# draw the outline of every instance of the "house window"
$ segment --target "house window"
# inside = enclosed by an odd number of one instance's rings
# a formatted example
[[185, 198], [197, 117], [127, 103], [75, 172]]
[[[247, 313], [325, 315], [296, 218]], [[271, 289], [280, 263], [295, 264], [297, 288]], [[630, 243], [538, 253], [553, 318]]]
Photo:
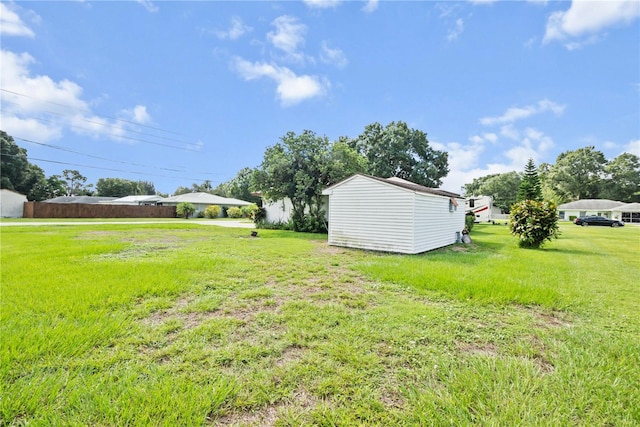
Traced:
[[470, 208], [474, 208], [475, 206], [475, 201], [474, 199], [470, 199], [469, 202], [469, 206]]
[[456, 200], [454, 198], [450, 198], [449, 203], [449, 211], [451, 212], [455, 212], [457, 209], [458, 204]]

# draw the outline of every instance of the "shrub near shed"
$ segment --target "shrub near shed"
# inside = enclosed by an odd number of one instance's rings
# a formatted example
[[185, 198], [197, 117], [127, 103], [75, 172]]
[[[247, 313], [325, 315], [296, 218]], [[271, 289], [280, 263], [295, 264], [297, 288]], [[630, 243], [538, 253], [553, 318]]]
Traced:
[[550, 241], [558, 236], [559, 230], [556, 204], [552, 201], [524, 200], [513, 205], [510, 210], [510, 227], [511, 233], [519, 238], [519, 246], [526, 248], [539, 248], [546, 240]]

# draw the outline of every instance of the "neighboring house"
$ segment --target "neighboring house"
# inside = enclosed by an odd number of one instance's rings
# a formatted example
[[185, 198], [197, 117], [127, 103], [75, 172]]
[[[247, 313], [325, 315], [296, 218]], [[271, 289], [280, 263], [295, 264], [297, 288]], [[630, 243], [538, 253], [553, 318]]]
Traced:
[[291, 216], [293, 208], [292, 201], [288, 198], [283, 198], [285, 199], [274, 201], [268, 201], [263, 199], [263, 207], [265, 210], [265, 222], [272, 224], [276, 224], [287, 223]]
[[365, 175], [357, 174], [325, 189], [322, 194], [329, 196], [329, 207], [328, 212], [329, 234], [328, 241], [330, 245], [409, 254], [421, 253], [458, 242], [465, 224], [464, 200], [460, 195], [441, 190], [426, 187], [397, 178], [386, 179]]
[[23, 213], [24, 203], [28, 201], [26, 196], [8, 189], [0, 189], [0, 217], [7, 218], [23, 218]]
[[87, 196], [61, 196], [43, 201], [45, 203], [75, 204], [97, 204], [110, 202], [118, 198], [115, 197], [109, 197]]
[[508, 219], [508, 215], [503, 213], [501, 209], [493, 206], [493, 196], [472, 196], [465, 199], [465, 214], [474, 214], [474, 222], [478, 223], [485, 222], [490, 222], [496, 220], [503, 220]]
[[640, 224], [640, 203], [628, 203], [615, 207], [611, 209], [613, 217], [622, 221], [628, 223]]
[[[613, 215], [613, 209], [620, 207], [627, 204], [622, 202], [605, 199], [583, 199], [572, 202], [558, 205], [558, 211], [560, 219], [571, 221], [577, 217], [592, 216], [601, 216], [612, 219], [620, 219], [620, 217]], [[617, 211], [619, 216], [621, 212]]]
[[132, 195], [113, 200], [108, 202], [110, 204], [138, 205], [155, 205], [162, 204], [163, 197], [156, 195]]
[[[278, 224], [287, 223], [291, 218], [293, 207], [291, 200], [287, 197], [283, 199], [275, 201], [268, 201], [264, 199], [262, 203], [266, 213], [265, 222], [272, 224]], [[328, 198], [324, 195], [322, 202], [322, 209], [327, 213], [328, 203]], [[304, 212], [308, 214], [308, 206]]]
[[[220, 208], [239, 207], [251, 205], [253, 203], [237, 199], [223, 197], [203, 192], [198, 192], [194, 193], [187, 193], [162, 199], [159, 203], [166, 206], [178, 205], [180, 203], [184, 202], [191, 203], [196, 209], [193, 215], [197, 216], [199, 212], [203, 212], [208, 206], [215, 205], [222, 207]], [[220, 215], [224, 215], [222, 211]]]

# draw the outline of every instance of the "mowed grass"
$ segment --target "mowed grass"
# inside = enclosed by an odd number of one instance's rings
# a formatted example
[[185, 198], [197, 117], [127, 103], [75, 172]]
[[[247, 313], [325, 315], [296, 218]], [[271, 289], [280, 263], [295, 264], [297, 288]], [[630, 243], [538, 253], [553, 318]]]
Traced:
[[247, 230], [180, 224], [7, 227], [1, 228], [0, 425], [203, 426], [496, 425], [638, 425], [640, 421], [640, 319], [639, 315], [640, 227], [584, 228], [564, 224], [561, 237], [539, 250], [520, 250], [505, 226], [477, 225], [472, 231], [473, 245], [457, 245], [413, 257], [327, 247], [325, 236], [261, 230], [258, 238], [250, 238]]

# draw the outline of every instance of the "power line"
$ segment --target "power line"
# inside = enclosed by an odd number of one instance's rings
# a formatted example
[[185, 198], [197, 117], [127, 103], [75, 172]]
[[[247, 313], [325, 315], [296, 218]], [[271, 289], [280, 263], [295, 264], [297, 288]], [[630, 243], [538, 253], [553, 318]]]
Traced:
[[[80, 120], [90, 123], [97, 124], [101, 126], [122, 130], [133, 133], [149, 136], [156, 138], [187, 144], [192, 144], [192, 142], [182, 140], [158, 135], [143, 132], [132, 129], [119, 126], [111, 125], [113, 124], [99, 122], [82, 117]], [[70, 117], [64, 114], [52, 111], [46, 110], [41, 110], [45, 113], [65, 118]], [[24, 106], [17, 102], [10, 100], [5, 100], [3, 102], [13, 104], [19, 106]], [[137, 126], [141, 126], [145, 127], [145, 125], [134, 123], [133, 124]], [[13, 111], [2, 110], [8, 113], [13, 113]], [[132, 123], [121, 119], [120, 120], [128, 123]], [[90, 130], [91, 129], [81, 128], [82, 129]], [[60, 105], [58, 104], [52, 103], [55, 105]], [[44, 102], [49, 102], [47, 101], [41, 101]], [[5, 91], [7, 90], [1, 89]]]
[[70, 149], [66, 147], [52, 145], [31, 140], [19, 137], [14, 137], [14, 138], [25, 142], [34, 144], [50, 148], [72, 153], [77, 154], [88, 157], [111, 162], [135, 166], [144, 167], [152, 167], [158, 169], [175, 172], [184, 172], [184, 169], [176, 169], [164, 168], [156, 166], [149, 166], [136, 163], [114, 160], [81, 152]]
[[[187, 151], [197, 152], [199, 150], [192, 148], [186, 147], [182, 147], [173, 145], [150, 141], [138, 138], [130, 137], [124, 135], [120, 135], [113, 133], [109, 133], [108, 136], [136, 141], [150, 144], [154, 145], [167, 147]], [[71, 124], [66, 125], [72, 128], [93, 132], [94, 130]], [[41, 117], [35, 118], [34, 116], [33, 120], [50, 123], [55, 123], [52, 121]], [[13, 112], [2, 109], [0, 110], [4, 112], [11, 113]], [[122, 128], [117, 128], [125, 131], [129, 131], [128, 129]], [[100, 124], [101, 123], [93, 121], [92, 123]], [[192, 143], [184, 142], [187, 144], [191, 144]]]
[[[221, 181], [213, 181], [205, 179], [198, 178], [178, 177], [148, 173], [137, 172], [133, 171], [128, 171], [119, 169], [109, 168], [87, 165], [65, 162], [30, 157], [27, 159], [51, 163], [79, 167], [102, 170], [117, 172], [126, 173], [145, 176], [152, 176], [166, 178], [182, 179], [186, 180], [199, 181], [208, 181], [216, 183]], [[7, 154], [3, 154], [3, 156], [14, 157], [22, 157], [19, 155]]]
[[[22, 93], [0, 88], [0, 92], [1, 91], [25, 97], [47, 103], [64, 107], [73, 110], [77, 110], [73, 107], [68, 105], [45, 100]], [[173, 134], [186, 136], [184, 134], [164, 129], [141, 124], [123, 119], [119, 118], [112, 117], [104, 115], [103, 117], [118, 121], [152, 129], [157, 130], [164, 132]]]

